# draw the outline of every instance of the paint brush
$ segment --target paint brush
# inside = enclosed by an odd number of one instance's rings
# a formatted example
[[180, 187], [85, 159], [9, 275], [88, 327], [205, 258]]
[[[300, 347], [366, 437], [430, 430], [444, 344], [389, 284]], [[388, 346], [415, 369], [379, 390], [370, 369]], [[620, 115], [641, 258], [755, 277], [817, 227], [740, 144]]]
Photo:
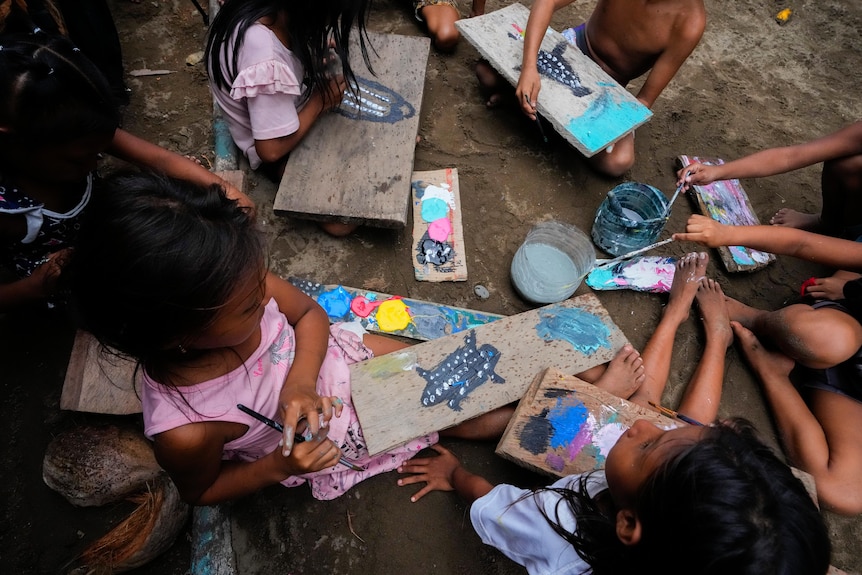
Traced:
[[657, 404], [651, 401], [647, 402], [661, 413], [669, 417], [678, 419], [692, 425], [699, 426], [703, 426], [703, 424], [697, 421], [678, 412]]
[[671, 198], [666, 208], [665, 213], [665, 218], [669, 215], [671, 208], [680, 192], [681, 192], [685, 185], [685, 180], [690, 174], [690, 172], [686, 172], [682, 179], [682, 183], [679, 184]]
[[[545, 133], [539, 117], [536, 112], [536, 120], [535, 120], [544, 143], [548, 143], [548, 139]], [[531, 101], [528, 94], [524, 94], [525, 100], [530, 107], [535, 107]]]
[[[282, 434], [284, 430], [282, 424], [261, 414], [242, 404], [237, 404], [237, 408], [247, 414]], [[365, 468], [354, 463], [342, 456], [339, 461], [342, 464], [355, 471], [365, 471]], [[294, 438], [294, 443], [301, 443], [311, 438], [306, 438], [304, 435], [296, 434]]]
[[597, 260], [596, 264], [594, 268], [608, 267], [635, 256], [650, 250], [667, 244], [673, 241], [673, 238], [669, 238], [644, 247], [630, 252], [609, 260]]

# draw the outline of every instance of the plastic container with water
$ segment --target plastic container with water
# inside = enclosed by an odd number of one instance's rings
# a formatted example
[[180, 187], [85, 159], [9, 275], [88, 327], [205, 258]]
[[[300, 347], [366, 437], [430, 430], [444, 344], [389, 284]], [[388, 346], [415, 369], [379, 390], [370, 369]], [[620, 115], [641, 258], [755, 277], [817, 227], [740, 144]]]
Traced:
[[593, 241], [603, 250], [615, 256], [619, 256], [644, 247], [654, 243], [666, 224], [668, 217], [668, 201], [664, 194], [653, 186], [636, 182], [625, 182], [612, 189], [597, 210], [591, 234]]
[[523, 298], [532, 302], [543, 304], [560, 302], [570, 297], [577, 289], [594, 264], [596, 256], [594, 248], [588, 236], [576, 227], [559, 221], [549, 221], [537, 224], [531, 229], [523, 243], [516, 252], [511, 265], [511, 276], [514, 287]]

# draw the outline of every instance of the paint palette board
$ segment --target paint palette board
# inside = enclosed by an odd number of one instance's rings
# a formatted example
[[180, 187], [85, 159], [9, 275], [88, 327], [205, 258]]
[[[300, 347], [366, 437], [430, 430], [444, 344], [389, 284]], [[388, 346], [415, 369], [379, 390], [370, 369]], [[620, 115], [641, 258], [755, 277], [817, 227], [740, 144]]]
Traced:
[[505, 317], [501, 315], [445, 305], [372, 291], [337, 285], [327, 285], [305, 279], [290, 277], [288, 281], [319, 303], [327, 313], [331, 322], [358, 321], [369, 331], [401, 336], [422, 341], [426, 341], [471, 329]]
[[496, 449], [497, 454], [533, 471], [558, 477], [587, 472], [603, 467], [608, 452], [622, 434], [638, 419], [644, 419], [664, 429], [672, 429], [685, 424], [612, 394], [578, 378], [551, 368], [539, 374], [521, 400]]
[[498, 320], [471, 330], [422, 343], [412, 347], [351, 365], [352, 398], [370, 454], [376, 454], [428, 433], [447, 428], [520, 399], [527, 390], [535, 374], [552, 365], [567, 373], [577, 373], [609, 361], [627, 341], [594, 294], [582, 296]]
[[[536, 104], [538, 112], [572, 145], [585, 156], [590, 157], [607, 147], [650, 119], [652, 112], [557, 31], [548, 28], [540, 46], [538, 64], [541, 80], [541, 92]], [[456, 26], [461, 33], [494, 68], [512, 85], [517, 85], [523, 54], [523, 36], [530, 10], [518, 2], [496, 11], [477, 17], [457, 21]]]
[[[761, 225], [751, 205], [748, 196], [737, 179], [730, 180], [719, 180], [707, 185], [694, 185], [689, 192], [690, 196], [696, 204], [701, 213], [721, 223], [729, 225]], [[718, 248], [719, 255], [728, 272], [755, 271], [765, 267], [776, 259], [774, 254], [757, 250], [742, 246], [723, 246]], [[705, 164], [720, 165], [724, 163], [723, 159], [715, 158], [680, 155], [678, 159], [682, 167], [696, 162]]]
[[419, 281], [441, 282], [446, 281], [467, 281], [466, 256], [462, 229], [460, 195], [457, 168], [448, 168], [434, 171], [418, 171], [413, 173], [411, 185], [414, 227], [413, 232], [414, 251], [412, 255], [415, 278]]
[[585, 281], [589, 287], [595, 290], [615, 290], [626, 289], [636, 291], [654, 293], [669, 293], [674, 278], [676, 259], [672, 257], [658, 256], [638, 256], [615, 264], [602, 267], [594, 267], [587, 276]]
[[369, 33], [370, 46], [368, 51], [373, 73], [364, 64], [355, 32], [351, 38], [350, 59], [357, 81], [357, 93], [347, 92], [339, 108], [321, 116], [290, 155], [273, 206], [275, 213], [320, 221], [332, 221], [388, 228], [406, 227], [410, 196], [410, 183], [430, 42], [428, 38]]

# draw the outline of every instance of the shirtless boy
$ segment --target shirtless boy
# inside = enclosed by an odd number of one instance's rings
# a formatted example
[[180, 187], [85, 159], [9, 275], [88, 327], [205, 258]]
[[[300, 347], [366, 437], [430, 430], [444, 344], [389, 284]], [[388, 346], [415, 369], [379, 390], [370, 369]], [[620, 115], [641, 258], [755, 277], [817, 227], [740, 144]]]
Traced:
[[[600, 0], [587, 22], [573, 31], [578, 47], [623, 87], [632, 80], [648, 72], [646, 80], [636, 97], [645, 105], [651, 108], [659, 95], [697, 45], [704, 31], [706, 16], [703, 0]], [[537, 67], [537, 57], [541, 42], [554, 12], [574, 0], [534, 0], [525, 33], [522, 69], [516, 91], [516, 95], [524, 113], [535, 121], [540, 88], [540, 77]], [[630, 133], [605, 150], [593, 156], [590, 161], [597, 171], [616, 177], [622, 175], [634, 164], [634, 134]], [[487, 70], [476, 69], [481, 81], [487, 78]]]

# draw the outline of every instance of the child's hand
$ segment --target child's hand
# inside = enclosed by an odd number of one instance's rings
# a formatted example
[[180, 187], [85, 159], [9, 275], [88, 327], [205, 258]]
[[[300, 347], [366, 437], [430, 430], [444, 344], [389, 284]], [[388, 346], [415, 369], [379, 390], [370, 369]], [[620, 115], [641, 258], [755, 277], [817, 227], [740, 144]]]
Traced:
[[400, 473], [407, 473], [416, 474], [398, 480], [398, 485], [402, 486], [422, 482], [426, 482], [425, 486], [411, 498], [411, 502], [416, 502], [428, 493], [435, 490], [446, 491], [452, 491], [454, 487], [453, 477], [456, 470], [461, 466], [459, 461], [452, 452], [438, 444], [430, 446], [440, 455], [436, 457], [409, 460], [403, 464], [396, 470]]
[[813, 283], [805, 288], [805, 294], [810, 296], [818, 300], [834, 300], [844, 299], [844, 294], [843, 290], [845, 285], [849, 279], [845, 277], [841, 277], [831, 276], [832, 277], [819, 278], [815, 279]]
[[314, 436], [307, 440], [294, 446], [289, 455], [285, 455], [281, 448], [275, 450], [271, 455], [285, 478], [296, 475], [318, 471], [337, 465], [341, 457], [341, 451], [332, 440], [327, 438], [328, 428], [321, 428]]
[[337, 397], [321, 397], [316, 392], [308, 391], [293, 385], [291, 389], [283, 390], [280, 396], [280, 405], [282, 412], [283, 429], [282, 448], [285, 457], [289, 456], [294, 446], [294, 439], [299, 421], [304, 420], [311, 436], [317, 436], [320, 430], [325, 429], [333, 415], [340, 418], [343, 408], [343, 401]]
[[700, 163], [693, 163], [681, 169], [677, 172], [678, 179], [677, 186], [682, 185], [687, 191], [693, 185], [706, 185], [718, 179], [716, 174], [717, 170], [716, 166], [705, 165]]
[[729, 240], [728, 235], [728, 231], [731, 227], [720, 223], [708, 217], [694, 214], [690, 217], [686, 225], [686, 233], [679, 233], [673, 234], [673, 239], [677, 241], [692, 241], [700, 243], [709, 247], [717, 247], [729, 245], [734, 245]]
[[330, 78], [327, 93], [323, 95], [323, 107], [322, 112], [328, 111], [337, 107], [341, 104], [345, 90], [347, 89], [347, 82], [343, 76], [339, 74], [337, 76]]
[[541, 80], [537, 69], [532, 69], [525, 67], [521, 72], [516, 90], [516, 96], [523, 112], [532, 120], [536, 120], [536, 106], [541, 86]]
[[33, 272], [25, 281], [29, 282], [33, 289], [33, 292], [42, 298], [50, 296], [54, 294], [57, 288], [57, 284], [64, 268], [71, 254], [72, 248], [66, 248], [48, 255], [45, 262], [38, 266]]

